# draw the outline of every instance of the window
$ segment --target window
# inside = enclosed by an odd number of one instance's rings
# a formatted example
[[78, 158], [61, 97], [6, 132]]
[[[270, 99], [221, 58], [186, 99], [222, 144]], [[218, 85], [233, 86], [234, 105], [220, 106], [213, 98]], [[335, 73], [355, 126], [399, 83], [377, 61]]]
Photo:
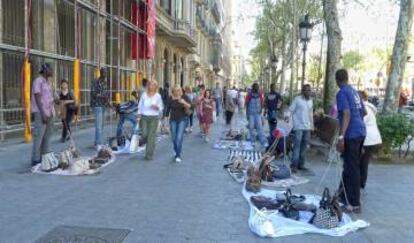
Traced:
[[179, 19], [183, 19], [183, 0], [176, 0], [176, 18]]
[[171, 0], [161, 0], [161, 8], [165, 10], [165, 11], [171, 15]]

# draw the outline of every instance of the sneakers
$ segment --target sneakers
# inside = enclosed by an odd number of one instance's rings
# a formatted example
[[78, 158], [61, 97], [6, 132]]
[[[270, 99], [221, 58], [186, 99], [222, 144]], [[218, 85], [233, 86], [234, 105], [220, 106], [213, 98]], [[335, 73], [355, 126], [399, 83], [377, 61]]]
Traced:
[[209, 139], [206, 135], [204, 139], [207, 144], [209, 141]]
[[175, 160], [176, 163], [181, 163], [182, 161], [182, 159], [178, 157], [176, 157]]
[[292, 165], [290, 167], [292, 173], [296, 173], [294, 174], [298, 173], [298, 168], [296, 166]]

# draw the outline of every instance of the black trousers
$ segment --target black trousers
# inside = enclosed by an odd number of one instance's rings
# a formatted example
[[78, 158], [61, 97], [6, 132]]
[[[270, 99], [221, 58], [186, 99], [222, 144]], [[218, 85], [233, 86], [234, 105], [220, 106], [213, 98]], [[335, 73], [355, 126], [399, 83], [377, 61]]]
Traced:
[[66, 115], [67, 116], [63, 119], [62, 120], [63, 128], [62, 133], [62, 137], [64, 140], [67, 136], [69, 131], [70, 132], [71, 131], [70, 126], [71, 123], [73, 118], [74, 114], [73, 112], [67, 112]]
[[227, 110], [225, 111], [226, 125], [230, 125], [231, 123], [231, 122], [234, 112], [228, 111]]
[[[341, 198], [345, 203], [348, 198], [348, 203], [352, 206], [360, 206], [360, 199], [361, 177], [361, 153], [365, 137], [359, 137], [357, 138], [349, 139], [345, 139], [344, 143], [345, 147], [344, 154], [343, 152], [342, 156], [344, 160], [342, 177], [343, 183], [342, 185], [344, 190], [342, 191]], [[344, 194], [344, 193], [346, 193], [346, 198]]]
[[373, 154], [377, 152], [377, 150], [378, 146], [374, 145], [372, 146], [364, 146], [362, 151], [360, 168], [361, 178], [361, 188], [364, 189], [366, 185], [368, 174], [368, 168], [370, 160]]

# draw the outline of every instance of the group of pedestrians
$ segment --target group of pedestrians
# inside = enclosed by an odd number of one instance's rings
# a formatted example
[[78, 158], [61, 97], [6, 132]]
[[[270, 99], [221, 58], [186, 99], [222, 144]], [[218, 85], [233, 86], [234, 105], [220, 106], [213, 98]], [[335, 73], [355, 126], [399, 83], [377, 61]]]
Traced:
[[[247, 93], [234, 88], [222, 89], [218, 83], [213, 91], [209, 90], [202, 84], [195, 88], [174, 86], [170, 88], [168, 83], [160, 91], [157, 82], [153, 81], [143, 80], [143, 85], [138, 92], [134, 91], [129, 102], [120, 105], [119, 110], [120, 115], [116, 134], [120, 137], [125, 122], [129, 122], [134, 126], [133, 134], [138, 133], [138, 124], [141, 131], [141, 139], [146, 142], [145, 160], [153, 160], [156, 143], [156, 135], [160, 120], [168, 121], [174, 152], [174, 159], [177, 163], [182, 161], [182, 151], [185, 132], [192, 132], [195, 115], [198, 119], [201, 135], [206, 142], [210, 141], [211, 131], [211, 126], [224, 109], [225, 124], [231, 128], [231, 123], [236, 110], [242, 111], [245, 106], [251, 142], [255, 144], [257, 138], [263, 149], [269, 146], [269, 140], [264, 132], [264, 117], [267, 117], [270, 139], [277, 126], [278, 120], [278, 114], [282, 106], [282, 96], [277, 92], [274, 84], [270, 85], [270, 90], [265, 94], [260, 91], [258, 83], [254, 83]], [[347, 211], [357, 213], [361, 211], [360, 204], [360, 192], [365, 188], [367, 179], [369, 161], [378, 146], [382, 142], [375, 119], [376, 109], [368, 100], [366, 93], [356, 91], [348, 82], [348, 74], [346, 70], [341, 69], [336, 72], [336, 79], [339, 90], [336, 97], [335, 111], [340, 127], [337, 149], [342, 155], [344, 162], [340, 195]], [[32, 166], [41, 163], [42, 155], [50, 152], [50, 140], [53, 130], [53, 119], [56, 115], [55, 105], [60, 104], [64, 109], [60, 112], [63, 127], [61, 141], [65, 142], [70, 135], [71, 130], [70, 125], [78, 110], [73, 92], [69, 88], [68, 81], [62, 80], [60, 84], [60, 93], [56, 93], [49, 79], [53, 73], [52, 67], [48, 64], [42, 64], [39, 75], [34, 81], [32, 87], [32, 111], [34, 119], [32, 160]], [[306, 84], [302, 88], [301, 94], [293, 99], [288, 109], [293, 125], [294, 140], [291, 167], [293, 173], [300, 171], [310, 171], [305, 166], [306, 150], [309, 144], [311, 133], [314, 128], [313, 115], [314, 110], [310, 85]], [[104, 144], [103, 137], [104, 112], [110, 105], [110, 94], [106, 79], [106, 69], [101, 68], [99, 77], [91, 83], [90, 106], [94, 110], [95, 122], [95, 145], [98, 149]]]

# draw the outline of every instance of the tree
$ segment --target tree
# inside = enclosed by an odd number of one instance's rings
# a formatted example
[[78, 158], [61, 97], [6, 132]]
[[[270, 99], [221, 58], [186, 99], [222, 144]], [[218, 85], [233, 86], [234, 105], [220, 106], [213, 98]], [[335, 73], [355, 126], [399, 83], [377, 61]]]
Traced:
[[414, 0], [400, 0], [400, 10], [397, 31], [395, 39], [391, 61], [391, 69], [387, 84], [383, 109], [383, 113], [397, 111], [399, 98], [399, 94], [404, 74], [407, 58], [408, 45], [409, 43], [412, 26], [414, 10]]
[[322, 0], [323, 6], [324, 18], [326, 25], [328, 44], [327, 50], [326, 71], [324, 83], [324, 89], [323, 106], [326, 113], [328, 113], [330, 107], [334, 101], [335, 95], [337, 88], [336, 89], [335, 73], [340, 66], [341, 48], [342, 37], [341, 30], [339, 24], [337, 5], [338, 0]]

